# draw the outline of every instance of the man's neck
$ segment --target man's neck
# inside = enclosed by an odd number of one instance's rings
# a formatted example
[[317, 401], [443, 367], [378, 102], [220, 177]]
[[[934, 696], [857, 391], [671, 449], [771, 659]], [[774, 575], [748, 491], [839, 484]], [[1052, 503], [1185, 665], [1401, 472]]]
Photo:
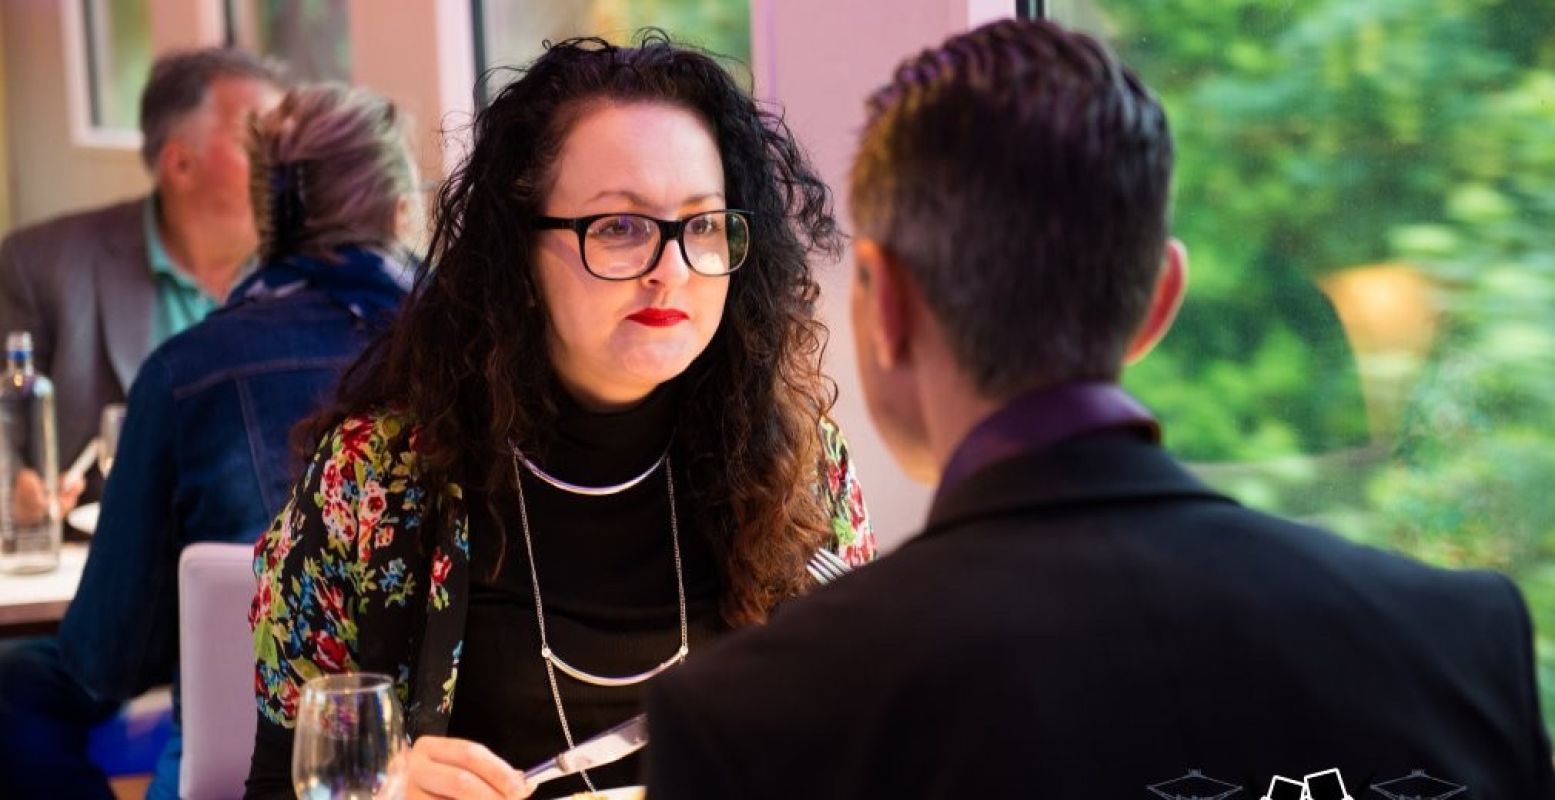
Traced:
[[219, 301], [225, 298], [244, 263], [252, 253], [252, 234], [245, 229], [242, 223], [203, 211], [189, 204], [164, 196], [158, 199], [157, 228], [163, 247], [176, 266], [198, 284], [207, 295]]
[[957, 370], [952, 370], [921, 383], [920, 400], [923, 411], [927, 449], [926, 458], [933, 466], [933, 482], [937, 484], [950, 460], [959, 446], [976, 426], [1002, 407], [1004, 400], [988, 397], [977, 391], [969, 377]]

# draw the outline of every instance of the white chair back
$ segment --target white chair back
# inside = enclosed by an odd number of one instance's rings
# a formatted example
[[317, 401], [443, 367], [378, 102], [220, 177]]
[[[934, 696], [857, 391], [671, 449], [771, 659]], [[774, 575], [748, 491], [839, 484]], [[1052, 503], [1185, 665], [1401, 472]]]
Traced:
[[179, 608], [180, 672], [183, 743], [179, 795], [186, 800], [222, 800], [242, 797], [250, 763], [256, 727], [253, 648], [247, 615], [257, 585], [253, 570], [254, 548], [250, 544], [200, 543], [185, 547], [179, 561]]

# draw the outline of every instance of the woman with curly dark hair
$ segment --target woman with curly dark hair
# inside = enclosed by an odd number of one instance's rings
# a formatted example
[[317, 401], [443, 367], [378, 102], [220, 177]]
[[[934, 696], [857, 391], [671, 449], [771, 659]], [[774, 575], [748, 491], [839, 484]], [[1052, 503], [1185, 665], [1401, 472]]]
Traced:
[[[289, 763], [300, 685], [319, 674], [361, 669], [393, 676], [414, 745], [406, 759], [407, 797], [524, 796], [520, 771], [639, 712], [640, 684], [729, 630], [762, 622], [775, 605], [810, 588], [805, 561], [820, 547], [859, 565], [873, 557], [874, 541], [841, 436], [826, 417], [835, 390], [819, 369], [825, 331], [814, 315], [818, 292], [807, 259], [839, 249], [826, 191], [779, 118], [760, 108], [711, 57], [650, 32], [630, 48], [585, 38], [553, 45], [476, 117], [472, 151], [440, 193], [429, 263], [392, 331], [373, 345], [343, 381], [338, 403], [308, 429], [318, 447], [289, 504], [259, 544], [260, 587], [253, 606], [260, 715], [249, 795], [290, 796]], [[635, 758], [587, 774], [555, 792], [635, 782]]]

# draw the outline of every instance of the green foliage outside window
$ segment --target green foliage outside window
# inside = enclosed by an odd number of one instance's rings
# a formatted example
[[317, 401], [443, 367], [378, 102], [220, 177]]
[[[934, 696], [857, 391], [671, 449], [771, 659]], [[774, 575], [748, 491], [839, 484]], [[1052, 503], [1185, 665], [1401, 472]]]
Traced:
[[[1555, 172], [1555, 5], [1546, 0], [1074, 0], [1056, 3], [1059, 19], [1094, 29], [1113, 42], [1167, 104], [1180, 150], [1174, 228], [1191, 253], [1190, 297], [1178, 325], [1159, 351], [1131, 371], [1127, 384], [1163, 417], [1169, 446], [1246, 503], [1319, 522], [1367, 543], [1407, 552], [1434, 564], [1502, 570], [1518, 583], [1534, 611], [1545, 719], [1555, 729]], [[1368, 334], [1343, 317], [1348, 304], [1396, 321]]]
[[[750, 3], [743, 0], [484, 0], [481, 7], [485, 49], [483, 68], [522, 65], [540, 56], [542, 40], [557, 41], [577, 36], [598, 36], [616, 44], [628, 44], [641, 29], [651, 27], [665, 31], [675, 42], [699, 47], [726, 58], [722, 61], [745, 87], [751, 87]], [[511, 74], [497, 76], [498, 83], [512, 78]]]

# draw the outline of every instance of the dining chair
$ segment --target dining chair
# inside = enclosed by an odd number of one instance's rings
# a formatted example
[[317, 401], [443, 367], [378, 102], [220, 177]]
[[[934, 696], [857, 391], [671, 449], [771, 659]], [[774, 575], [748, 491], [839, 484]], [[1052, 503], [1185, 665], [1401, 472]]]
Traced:
[[179, 561], [179, 628], [181, 703], [183, 743], [179, 795], [186, 800], [218, 800], [241, 797], [249, 767], [256, 727], [252, 638], [246, 617], [257, 584], [253, 571], [254, 550], [251, 544], [197, 543], [184, 548]]

